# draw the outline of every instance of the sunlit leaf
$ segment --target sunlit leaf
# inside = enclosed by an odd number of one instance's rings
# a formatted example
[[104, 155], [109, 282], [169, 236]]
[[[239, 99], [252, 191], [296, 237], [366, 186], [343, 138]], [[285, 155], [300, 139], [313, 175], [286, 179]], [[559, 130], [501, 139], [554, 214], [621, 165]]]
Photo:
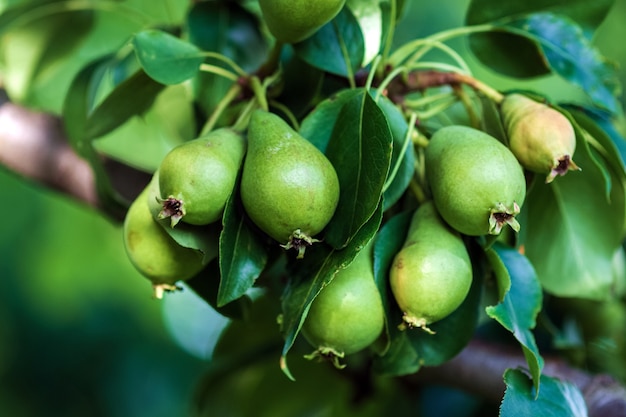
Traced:
[[383, 37], [383, 13], [380, 4], [380, 0], [347, 0], [346, 4], [353, 14], [358, 22], [364, 39], [364, 53], [363, 62], [359, 64], [364, 66], [371, 62], [381, 49], [381, 44]]
[[539, 352], [532, 330], [536, 324], [536, 318], [542, 306], [542, 290], [534, 270], [527, 258], [514, 249], [495, 243], [486, 253], [495, 274], [498, 285], [499, 295], [499, 303], [494, 306], [488, 306], [486, 310], [488, 315], [499, 322], [502, 326], [511, 332], [521, 345], [531, 373], [535, 388], [539, 390], [540, 376], [544, 362]]
[[384, 114], [368, 93], [363, 91], [345, 103], [338, 116], [326, 154], [337, 172], [341, 191], [338, 206], [325, 232], [325, 242], [338, 249], [346, 246], [358, 231], [369, 219], [377, 208], [390, 165], [392, 145], [392, 136]]
[[148, 29], [135, 34], [132, 43], [138, 59], [146, 73], [152, 78], [160, 83], [167, 84], [176, 84], [184, 81], [194, 76], [199, 70], [200, 66], [204, 60], [204, 56], [201, 50], [194, 45], [165, 32], [154, 29]]
[[532, 382], [524, 372], [520, 370], [509, 369], [504, 373], [504, 378], [507, 388], [500, 409], [500, 417], [560, 417], [564, 416], [579, 417], [587, 417], [587, 406], [579, 389], [570, 383], [544, 375], [541, 376], [541, 389], [538, 393]]

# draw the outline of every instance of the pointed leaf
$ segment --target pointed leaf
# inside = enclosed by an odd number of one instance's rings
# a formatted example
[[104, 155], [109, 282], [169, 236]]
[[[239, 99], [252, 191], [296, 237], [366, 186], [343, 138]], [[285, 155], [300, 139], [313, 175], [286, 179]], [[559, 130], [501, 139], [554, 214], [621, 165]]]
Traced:
[[326, 99], [317, 105], [314, 110], [309, 113], [302, 122], [300, 128], [299, 133], [317, 147], [320, 151], [325, 152], [332, 135], [334, 127], [338, 119], [340, 111], [347, 102], [357, 95], [362, 94], [366, 90], [358, 88], [359, 89], [344, 89]]
[[347, 77], [354, 74], [361, 66], [365, 52], [364, 38], [358, 21], [348, 8], [344, 7], [340, 13], [330, 22], [325, 25], [312, 36], [301, 42], [294, 45], [295, 52], [299, 57], [313, 66], [327, 72], [337, 75]]
[[282, 305], [283, 312], [281, 325], [285, 340], [281, 360], [281, 367], [287, 376], [293, 379], [288, 368], [286, 357], [294, 343], [308, 312], [311, 304], [324, 286], [331, 282], [338, 271], [349, 265], [359, 251], [372, 239], [379, 227], [382, 219], [382, 210], [380, 205], [376, 212], [353, 239], [348, 246], [341, 250], [337, 250], [323, 244], [317, 244], [310, 247], [303, 259], [296, 261], [289, 273], [289, 282], [284, 291]]
[[531, 381], [523, 371], [519, 370], [508, 369], [503, 376], [507, 387], [500, 409], [500, 417], [560, 417], [564, 416], [579, 417], [587, 417], [587, 407], [581, 392], [578, 388], [571, 384], [545, 375], [541, 375], [541, 390], [538, 394]]
[[237, 187], [231, 195], [227, 204], [223, 218], [223, 228], [220, 238], [219, 261], [221, 278], [217, 300], [217, 305], [222, 306], [244, 295], [252, 286], [263, 270], [267, 262], [268, 256], [268, 248], [264, 243], [249, 226], [239, 207], [239, 192]]
[[390, 165], [392, 143], [393, 139], [384, 114], [367, 92], [363, 91], [348, 101], [341, 110], [326, 152], [338, 175], [341, 192], [337, 209], [325, 232], [325, 242], [338, 249], [346, 246], [358, 231], [369, 219], [377, 208]]
[[389, 185], [384, 191], [383, 210], [385, 211], [400, 199], [408, 187], [413, 177], [415, 170], [415, 155], [412, 142], [411, 137], [407, 137], [409, 126], [404, 116], [398, 107], [391, 102], [388, 98], [381, 96], [378, 105], [385, 115], [393, 138], [392, 156], [390, 164], [390, 169], [386, 181], [389, 181], [389, 176], [395, 175]]
[[532, 265], [525, 256], [514, 250], [496, 242], [486, 253], [497, 279], [500, 295], [498, 304], [494, 306], [488, 306], [485, 311], [492, 318], [498, 321], [501, 325], [512, 333], [521, 345], [529, 367], [536, 390], [539, 390], [540, 376], [544, 362], [539, 352], [532, 330], [536, 324], [536, 317], [542, 307], [542, 290]]
[[132, 43], [139, 61], [146, 73], [152, 78], [160, 83], [167, 84], [176, 84], [184, 81], [196, 75], [204, 59], [202, 51], [194, 45], [165, 32], [154, 29], [149, 29], [137, 33], [134, 37]]
[[361, 29], [362, 34], [364, 38], [364, 55], [363, 60], [360, 64], [364, 66], [371, 62], [379, 53], [382, 47], [383, 21], [383, 17], [382, 10], [380, 6], [380, 0], [347, 0], [346, 4], [356, 19]]
[[114, 130], [136, 115], [140, 115], [149, 109], [152, 105], [158, 94], [162, 91], [165, 86], [156, 82], [152, 79], [144, 72], [140, 70], [117, 86], [93, 111], [89, 116], [86, 125], [86, 137], [90, 140], [100, 137]]

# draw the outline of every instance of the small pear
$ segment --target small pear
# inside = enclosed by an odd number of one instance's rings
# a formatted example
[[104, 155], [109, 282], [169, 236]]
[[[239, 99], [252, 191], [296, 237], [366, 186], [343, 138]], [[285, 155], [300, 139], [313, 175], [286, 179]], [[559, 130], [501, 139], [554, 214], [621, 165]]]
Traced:
[[298, 252], [298, 258], [303, 258], [306, 247], [318, 240], [313, 237], [323, 230], [334, 214], [339, 198], [339, 181], [333, 166], [323, 153], [293, 129], [282, 119], [278, 116], [263, 110], [256, 110], [252, 114], [248, 130], [248, 150], [244, 161], [240, 190], [242, 203], [247, 214], [259, 228], [281, 244], [286, 249], [295, 248]]
[[262, 15], [270, 31], [279, 41], [286, 43], [297, 43], [311, 36], [324, 25], [333, 19], [341, 10], [345, 4], [345, 0], [318, 0], [314, 1], [306, 0], [259, 0], [259, 3]]
[[420, 328], [432, 334], [428, 325], [444, 318], [457, 309], [466, 298], [472, 284], [472, 267], [470, 258], [461, 236], [443, 221], [431, 200], [421, 205], [414, 213], [403, 248], [396, 254], [389, 273], [390, 286], [395, 299], [403, 313], [403, 322], [399, 328]]
[[345, 269], [339, 270], [331, 282], [321, 290], [312, 303], [302, 327], [302, 333], [307, 341], [317, 349], [306, 358], [322, 357], [328, 358], [338, 367], [344, 367], [338, 363], [338, 359], [362, 350], [374, 343], [383, 331], [385, 320], [385, 315], [381, 297], [374, 278], [373, 251], [373, 239], [358, 253], [352, 262]]
[[132, 203], [126, 215], [123, 226], [124, 247], [131, 262], [138, 271], [152, 282], [156, 298], [161, 298], [164, 291], [172, 291], [177, 289], [176, 282], [180, 280], [187, 280], [204, 268], [203, 255], [200, 251], [181, 246], [166, 232], [153, 216], [149, 204], [149, 196], [154, 195], [154, 190], [158, 185], [156, 175], [151, 182]]
[[550, 183], [558, 176], [565, 175], [568, 171], [581, 169], [572, 160], [576, 145], [576, 136], [573, 126], [566, 116], [555, 109], [545, 104], [537, 102], [521, 94], [508, 94], [501, 104], [501, 112], [503, 120], [509, 139], [509, 146], [511, 150], [523, 166], [530, 171], [547, 175], [545, 182]]
[[246, 148], [245, 139], [242, 134], [229, 128], [220, 128], [204, 136], [184, 143], [171, 150], [162, 161], [159, 168], [159, 184], [162, 206], [159, 218], [170, 218], [172, 228], [180, 221], [194, 225], [204, 225], [212, 223], [220, 219], [228, 199], [234, 187]]

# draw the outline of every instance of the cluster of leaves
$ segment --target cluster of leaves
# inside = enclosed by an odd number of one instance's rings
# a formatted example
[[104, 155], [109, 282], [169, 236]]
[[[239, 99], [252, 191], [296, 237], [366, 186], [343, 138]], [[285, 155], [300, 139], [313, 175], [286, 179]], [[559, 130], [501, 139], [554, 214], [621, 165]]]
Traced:
[[[371, 355], [371, 369], [380, 375], [399, 376], [417, 373], [421, 367], [440, 365], [453, 357], [481, 330], [496, 322], [519, 343], [528, 363], [528, 371], [510, 370], [504, 375], [508, 387], [501, 410], [503, 416], [520, 407], [574, 407], [582, 401], [577, 389], [542, 375], [543, 362], [536, 336], [541, 335], [547, 348], [559, 348], [564, 355], [577, 347], [567, 324], [590, 311], [589, 303], [610, 300], [624, 312], [621, 299], [626, 292], [623, 242], [626, 225], [626, 181], [624, 140], [613, 124], [621, 111], [617, 98], [619, 86], [613, 69], [591, 44], [591, 36], [613, 2], [528, 1], [523, 4], [477, 0], [470, 2], [464, 27], [441, 32], [396, 47], [393, 43], [394, 28], [408, 2], [390, 0], [349, 1], [339, 15], [306, 41], [274, 49], [255, 1], [166, 2], [164, 13], [140, 2], [76, 1], [18, 1], [0, 17], [0, 30], [13, 37], [3, 48], [5, 88], [14, 100], [61, 114], [73, 148], [93, 165], [105, 211], [122, 214], [129, 204], [111, 184], [102, 155], [151, 174], [170, 148], [220, 126], [244, 126], [251, 109], [265, 106], [284, 117], [328, 157], [337, 170], [342, 192], [337, 212], [323, 233], [324, 241], [307, 250], [305, 259], [296, 261], [248, 224], [235, 191], [224, 213], [218, 258], [188, 284], [217, 310], [234, 320], [222, 343], [232, 347], [234, 335], [254, 331], [238, 322], [268, 296], [276, 303], [267, 309], [281, 316], [281, 369], [291, 377], [286, 357], [296, 347], [300, 329], [313, 299], [369, 240], [375, 239], [375, 274], [387, 315], [386, 336]], [[475, 55], [490, 69], [511, 77], [523, 78], [553, 73], [588, 94], [584, 103], [558, 103], [575, 127], [577, 138], [576, 163], [584, 169], [546, 184], [529, 174], [529, 191], [520, 218], [521, 233], [504, 235], [492, 244], [481, 238], [467, 240], [474, 266], [474, 282], [466, 301], [450, 316], [432, 326], [435, 334], [397, 329], [402, 317], [388, 290], [386, 271], [403, 242], [412, 210], [429, 195], [421, 161], [430, 135], [443, 125], [462, 124], [480, 128], [506, 143], [506, 136], [492, 88], [473, 78], [466, 62], [446, 41], [466, 36]], [[247, 336], [248, 350], [220, 348], [216, 354], [225, 363], [248, 363], [277, 351], [274, 338]], [[22, 40], [35, 38], [38, 46], [18, 69], [11, 61]], [[172, 234], [179, 243], [202, 251], [206, 240]], [[611, 369], [626, 380], [626, 362], [596, 363]], [[267, 295], [253, 301], [252, 288], [265, 288]], [[445, 57], [427, 61], [434, 50]], [[219, 367], [212, 376], [217, 379], [225, 371]], [[538, 316], [546, 324], [535, 329]], [[67, 30], [69, 20], [80, 23]]]

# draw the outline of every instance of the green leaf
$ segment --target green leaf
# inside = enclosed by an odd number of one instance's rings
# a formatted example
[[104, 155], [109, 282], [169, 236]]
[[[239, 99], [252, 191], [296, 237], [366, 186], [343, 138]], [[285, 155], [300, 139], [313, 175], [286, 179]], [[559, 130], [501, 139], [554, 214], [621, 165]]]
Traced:
[[151, 78], [163, 84], [175, 84], [180, 83], [196, 75], [205, 58], [202, 51], [194, 45], [165, 32], [154, 29], [149, 29], [137, 33], [133, 38], [132, 43], [141, 66]]
[[62, 112], [69, 143], [78, 154], [89, 162], [95, 175], [96, 190], [103, 211], [109, 214], [114, 218], [123, 218], [126, 211], [127, 205], [113, 187], [100, 157], [96, 152], [91, 141], [87, 138], [86, 129], [90, 105], [90, 96], [93, 91], [94, 85], [102, 74], [102, 66], [107, 60], [103, 58], [92, 63], [81, 70], [72, 82], [64, 102]]
[[617, 98], [621, 88], [617, 72], [614, 66], [607, 61], [600, 52], [585, 35], [581, 27], [569, 18], [546, 12], [533, 14], [526, 17], [500, 26], [504, 30], [510, 30], [514, 27], [513, 33], [523, 34], [537, 43], [541, 47], [542, 57], [547, 63], [551, 70], [573, 84], [579, 86], [593, 101], [597, 105], [605, 108], [615, 113], [619, 112], [619, 103]]
[[87, 140], [92, 140], [111, 132], [126, 122], [133, 116], [142, 114], [150, 108], [157, 96], [163, 90], [164, 85], [156, 82], [144, 72], [140, 70], [117, 86], [90, 114], [85, 127]]
[[364, 67], [369, 63], [378, 55], [382, 48], [383, 30], [383, 12], [380, 4], [381, 0], [347, 0], [346, 4], [356, 19], [360, 27], [364, 40], [364, 55], [363, 60], [360, 64]]
[[344, 105], [353, 98], [358, 95], [363, 94], [364, 89], [359, 88], [357, 89], [345, 89], [327, 98], [316, 106], [314, 110], [309, 113], [302, 122], [299, 131], [299, 133], [317, 147], [320, 151], [325, 152], [331, 137], [340, 112]]
[[283, 371], [289, 378], [293, 379], [287, 364], [287, 355], [294, 343], [308, 312], [311, 304], [324, 286], [331, 282], [337, 272], [350, 264], [358, 252], [372, 239], [379, 227], [382, 219], [381, 205], [376, 212], [352, 240], [348, 246], [340, 250], [336, 250], [322, 243], [313, 245], [308, 249], [304, 258], [296, 261], [288, 272], [289, 282], [285, 289], [282, 300], [282, 307], [283, 313], [281, 321], [282, 330], [285, 340], [281, 360], [281, 367]]
[[302, 59], [314, 67], [333, 74], [351, 78], [360, 67], [363, 61], [365, 52], [365, 42], [358, 21], [348, 8], [344, 7], [340, 13], [330, 22], [325, 25], [312, 36], [301, 42], [294, 45], [295, 52]]
[[[409, 127], [404, 116], [398, 107], [387, 98], [382, 95], [377, 103], [385, 115], [393, 138], [392, 158], [390, 164], [390, 171], [385, 181], [388, 181], [390, 175], [395, 175], [391, 183], [385, 190], [383, 194], [383, 211], [385, 211], [400, 199], [408, 187], [413, 177], [415, 170], [415, 155], [411, 139], [406, 137]], [[392, 171], [396, 168], [398, 164], [396, 174]], [[408, 142], [404, 143], [407, 138]]]
[[592, 108], [582, 109], [571, 106], [565, 106], [580, 128], [584, 129], [591, 137], [589, 141], [589, 146], [599, 152], [615, 173], [623, 173], [626, 167], [624, 162], [626, 159], [626, 141], [624, 138], [612, 124], [608, 115], [601, 111]]
[[377, 209], [389, 168], [391, 158], [392, 136], [384, 114], [366, 91], [362, 91], [347, 102], [341, 109], [330, 141], [326, 150], [326, 154], [337, 172], [341, 191], [338, 206], [333, 217], [327, 226], [325, 233], [325, 241], [336, 249], [344, 248]]
[[523, 209], [525, 215], [520, 221], [525, 235], [523, 239], [526, 255], [533, 265], [544, 290], [560, 297], [576, 297], [601, 300], [609, 296], [612, 283], [611, 258], [623, 239], [625, 207], [623, 186], [613, 186], [607, 200], [604, 173], [611, 175], [613, 184], [623, 184], [622, 173], [618, 179], [612, 171], [599, 169], [596, 163], [607, 164], [602, 159], [594, 160], [586, 150], [587, 146], [578, 135], [577, 150], [574, 157], [577, 163], [583, 170], [579, 172], [571, 172], [549, 184], [533, 181]]
[[263, 270], [268, 260], [268, 248], [264, 243], [248, 225], [244, 215], [240, 210], [239, 190], [237, 186], [231, 195], [227, 204], [223, 218], [223, 228], [220, 238], [220, 248], [219, 259], [221, 278], [217, 301], [218, 306], [222, 306], [244, 295], [252, 286]]
[[[474, 25], [504, 20], [547, 10], [568, 16], [580, 25], [588, 35], [599, 26], [609, 12], [614, 0], [603, 0], [595, 2], [591, 2], [584, 0], [542, 0], [512, 1], [472, 0], [467, 9], [465, 22], [469, 25]], [[529, 40], [512, 34], [495, 32], [473, 34], [469, 38], [471, 50], [486, 65], [496, 71], [506, 75], [522, 78], [529, 78], [545, 74], [550, 71], [542, 58], [539, 49], [536, 44]], [[510, 53], [515, 50], [515, 54]]]
[[570, 383], [543, 375], [541, 377], [541, 391], [537, 392], [528, 376], [521, 370], [508, 369], [503, 376], [507, 387], [500, 409], [500, 417], [561, 417], [565, 416], [578, 417], [587, 417], [587, 406], [579, 389]]
[[[383, 302], [384, 311], [391, 311], [393, 303], [392, 299], [389, 293], [389, 283], [388, 272], [390, 267], [397, 252], [401, 250], [405, 240], [407, 231], [411, 222], [413, 211], [409, 210], [389, 218], [377, 233], [373, 251], [375, 280]], [[401, 358], [405, 362], [399, 365], [400, 368], [411, 367], [416, 363], [416, 358], [412, 358], [413, 349], [407, 355]], [[386, 323], [386, 333], [388, 341], [393, 326], [397, 326], [396, 322], [390, 322], [389, 317], [386, 313], [385, 317]], [[404, 347], [398, 344], [393, 348], [397, 351], [390, 354], [391, 357], [402, 354], [395, 353], [404, 351]], [[386, 351], [388, 344], [383, 351]]]
[[[245, 71], [252, 72], [259, 68], [265, 61], [268, 55], [268, 46], [266, 40], [260, 32], [259, 28], [258, 19], [236, 2], [211, 1], [212, 2], [195, 2], [187, 16], [186, 28], [189, 34], [189, 41], [203, 50], [221, 54], [231, 59]], [[232, 84], [231, 80], [215, 74], [201, 71], [192, 79], [194, 92], [198, 104], [205, 112], [210, 113], [224, 96]], [[216, 59], [207, 58], [209, 63], [230, 70], [226, 64]]]
[[535, 389], [539, 390], [540, 377], [544, 362], [539, 352], [532, 330], [536, 324], [536, 318], [542, 307], [542, 290], [534, 270], [527, 258], [514, 249], [495, 243], [486, 253], [495, 274], [498, 285], [499, 295], [499, 303], [494, 306], [487, 306], [486, 311], [489, 316], [498, 321], [501, 325], [512, 333], [521, 345], [534, 382]]

